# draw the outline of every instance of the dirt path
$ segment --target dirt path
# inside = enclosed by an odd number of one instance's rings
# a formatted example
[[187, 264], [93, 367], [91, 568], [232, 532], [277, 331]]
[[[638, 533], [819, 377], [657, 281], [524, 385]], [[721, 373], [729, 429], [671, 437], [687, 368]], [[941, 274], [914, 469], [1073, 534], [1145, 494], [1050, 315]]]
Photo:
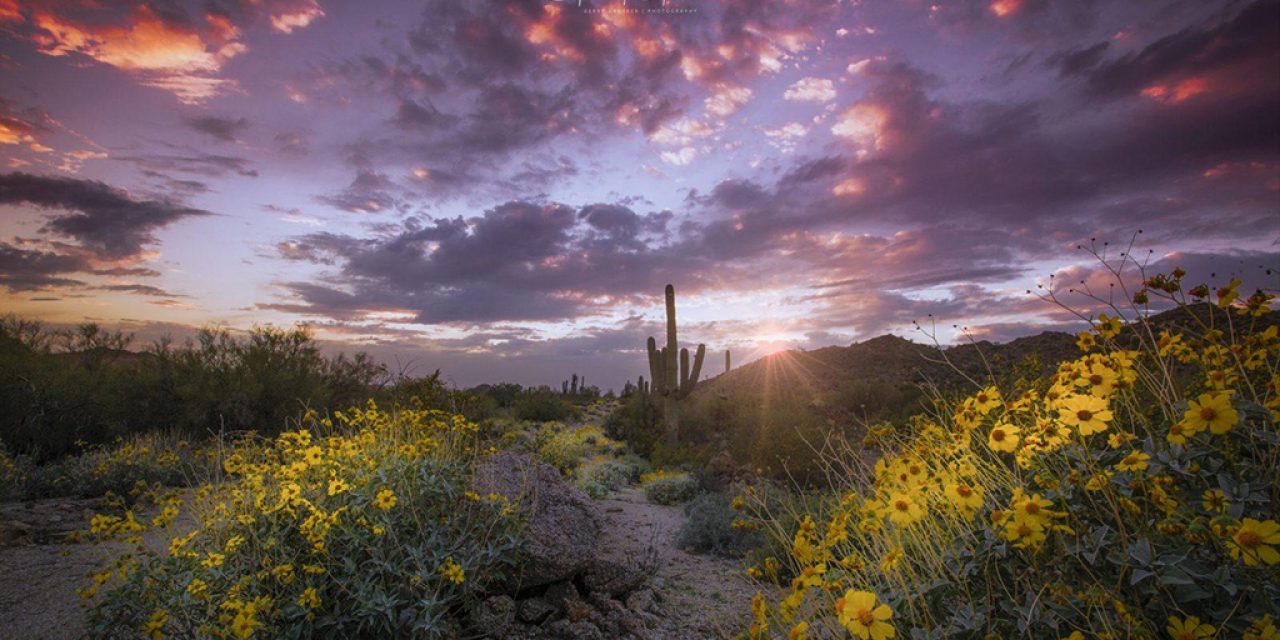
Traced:
[[[76, 592], [89, 584], [88, 575], [103, 568], [114, 555], [127, 548], [123, 543], [98, 544], [79, 543], [67, 537], [74, 532], [86, 530], [98, 500], [61, 498], [0, 504], [0, 622], [0, 640], [72, 640], [83, 637], [86, 617], [85, 601]], [[147, 531], [143, 538], [145, 545], [155, 550], [163, 550], [172, 536], [173, 530]]]
[[658, 565], [654, 581], [665, 629], [671, 638], [727, 638], [742, 631], [744, 622], [750, 619], [750, 602], [758, 587], [745, 575], [741, 562], [708, 555], [693, 555], [675, 547], [675, 536], [685, 518], [683, 507], [658, 505], [647, 502], [642, 492], [635, 488], [626, 488], [610, 498], [597, 501], [608, 521], [601, 542], [602, 553], [609, 559], [622, 562], [637, 562], [656, 553]]

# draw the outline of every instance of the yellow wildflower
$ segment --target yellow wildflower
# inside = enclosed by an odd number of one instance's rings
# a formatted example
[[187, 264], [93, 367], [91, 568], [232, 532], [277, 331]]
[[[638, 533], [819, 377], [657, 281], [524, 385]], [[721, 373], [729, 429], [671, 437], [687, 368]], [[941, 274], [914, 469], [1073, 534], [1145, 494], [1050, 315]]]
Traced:
[[1121, 471], [1130, 471], [1134, 472], [1147, 470], [1148, 466], [1149, 455], [1143, 452], [1133, 451], [1127, 455], [1114, 466]]
[[838, 620], [852, 635], [861, 640], [882, 640], [895, 637], [896, 631], [889, 621], [892, 617], [894, 611], [886, 604], [878, 604], [876, 595], [866, 591], [855, 591], [850, 589], [835, 603]]
[[163, 630], [168, 621], [169, 616], [168, 613], [162, 610], [156, 610], [149, 618], [147, 622], [142, 629], [143, 634], [152, 640], [158, 640], [163, 637]]
[[374, 505], [377, 508], [384, 511], [389, 510], [395, 506], [397, 502], [397, 498], [395, 494], [392, 490], [383, 488], [377, 493], [375, 498]]
[[1271, 545], [1280, 545], [1280, 524], [1273, 520], [1261, 521], [1246, 517], [1232, 535], [1228, 545], [1233, 559], [1243, 558], [1246, 565], [1255, 566], [1261, 562], [1271, 566], [1280, 562], [1280, 553]]
[[1197, 433], [1207, 428], [1213, 434], [1223, 434], [1231, 430], [1239, 421], [1238, 413], [1231, 404], [1229, 391], [1202, 394], [1195, 400], [1189, 401], [1189, 407], [1184, 416], [1183, 423], [1186, 429], [1192, 433]]
[[1172, 615], [1168, 620], [1167, 631], [1172, 640], [1205, 640], [1213, 637], [1215, 633], [1214, 627], [1208, 624], [1203, 624], [1198, 617], [1192, 616], [1182, 619]]
[[1059, 413], [1060, 419], [1066, 424], [1076, 427], [1082, 436], [1086, 436], [1107, 430], [1107, 422], [1113, 418], [1106, 399], [1094, 396], [1077, 394], [1066, 397], [1060, 402]]
[[462, 567], [455, 562], [452, 557], [448, 557], [438, 570], [441, 576], [453, 584], [460, 585], [464, 582], [465, 576]]

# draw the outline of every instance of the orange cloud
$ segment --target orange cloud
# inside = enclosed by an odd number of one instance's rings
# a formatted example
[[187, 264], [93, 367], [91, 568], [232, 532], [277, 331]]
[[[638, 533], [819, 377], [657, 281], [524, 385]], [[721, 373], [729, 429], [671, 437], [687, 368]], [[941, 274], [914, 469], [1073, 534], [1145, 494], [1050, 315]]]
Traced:
[[287, 34], [291, 33], [295, 30], [307, 27], [315, 20], [325, 16], [323, 9], [313, 0], [308, 0], [301, 5], [281, 13], [271, 16], [270, 21], [273, 28], [278, 31]]
[[[123, 14], [113, 13], [96, 3], [87, 3], [82, 7], [33, 2], [22, 8], [19, 0], [0, 0], [0, 21], [25, 22], [32, 28], [29, 37], [41, 53], [51, 56], [81, 55], [138, 76], [143, 84], [171, 92], [183, 103], [199, 103], [236, 86], [233, 80], [217, 77], [228, 61], [248, 51], [247, 45], [241, 41], [242, 31], [228, 16], [211, 11], [203, 14], [203, 23], [191, 23], [166, 20], [145, 4]], [[314, 0], [304, 0], [283, 11], [264, 9], [274, 29], [287, 33], [306, 26], [324, 13]]]
[[[200, 33], [165, 22], [145, 5], [132, 12], [125, 25], [90, 25], [44, 10], [36, 10], [30, 19], [37, 31], [32, 38], [42, 53], [52, 56], [83, 55], [102, 63], [144, 76], [143, 83], [172, 92], [183, 102], [192, 103], [208, 99], [226, 87], [230, 81], [213, 77], [226, 61], [244, 52], [247, 48], [241, 43], [232, 41], [221, 45], [215, 41], [207, 42]], [[224, 19], [215, 19], [214, 29], [227, 34]]]
[[867, 103], [860, 103], [843, 112], [836, 121], [831, 130], [832, 134], [849, 139], [860, 147], [859, 155], [864, 155], [870, 151], [884, 149], [886, 142], [885, 132], [889, 117], [888, 111], [879, 105]]
[[1163, 84], [1158, 84], [1147, 87], [1141, 91], [1141, 95], [1163, 103], [1178, 104], [1198, 95], [1206, 93], [1209, 89], [1208, 80], [1202, 77], [1192, 77], [1180, 81]]
[[990, 10], [998, 17], [1008, 17], [1018, 12], [1022, 6], [1022, 0], [994, 0], [989, 6]]

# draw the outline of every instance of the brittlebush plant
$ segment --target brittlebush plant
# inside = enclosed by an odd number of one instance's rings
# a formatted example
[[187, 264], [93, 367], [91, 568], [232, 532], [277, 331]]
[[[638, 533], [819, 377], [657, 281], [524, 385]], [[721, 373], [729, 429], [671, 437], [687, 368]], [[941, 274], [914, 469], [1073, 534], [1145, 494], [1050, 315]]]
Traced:
[[[132, 512], [94, 517], [93, 534], [134, 544], [94, 578], [82, 595], [101, 593], [90, 613], [91, 637], [264, 638], [355, 637], [452, 637], [460, 632], [460, 617], [487, 583], [509, 569], [522, 537], [514, 506], [498, 495], [480, 496], [468, 489], [474, 461], [487, 452], [474, 424], [459, 416], [418, 408], [381, 409], [371, 401], [365, 407], [337, 413], [332, 419], [308, 415], [305, 427], [270, 440], [247, 440], [226, 449], [222, 461], [223, 476], [193, 491], [189, 501], [192, 524], [184, 528], [178, 512], [185, 499], [174, 495], [158, 496], [161, 512], [148, 520]], [[166, 548], [153, 553], [142, 536], [173, 535]]]
[[[738, 525], [763, 530], [783, 552], [747, 570], [757, 578], [782, 582], [779, 598], [755, 597], [749, 637], [970, 638], [1274, 638], [1280, 592], [1280, 372], [1280, 338], [1264, 292], [1241, 300], [1236, 280], [1214, 293], [1202, 285], [1183, 293], [1181, 272], [1144, 279], [1128, 324], [1118, 314], [1099, 316], [1079, 338], [1082, 356], [1062, 364], [1049, 380], [1027, 381], [1009, 389], [991, 385], [960, 401], [944, 402], [903, 429], [877, 429], [871, 437], [884, 453], [871, 467], [851, 445], [823, 450], [835, 489], [814, 500], [765, 500], [766, 491], [748, 489], [734, 504], [744, 512]], [[1141, 313], [1157, 295], [1183, 309], [1185, 322], [1157, 327]]]

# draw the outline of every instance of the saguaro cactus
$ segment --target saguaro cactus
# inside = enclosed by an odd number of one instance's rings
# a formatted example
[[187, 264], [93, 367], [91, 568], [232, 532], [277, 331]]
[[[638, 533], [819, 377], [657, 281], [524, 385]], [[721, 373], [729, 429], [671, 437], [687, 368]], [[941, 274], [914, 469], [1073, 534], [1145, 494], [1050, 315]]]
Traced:
[[730, 350], [726, 349], [725, 354], [725, 373], [729, 372], [731, 368], [731, 357]]
[[705, 354], [705, 344], [698, 344], [691, 372], [688, 348], [680, 349], [677, 363], [677, 351], [678, 347], [674, 287], [668, 283], [665, 290], [667, 325], [667, 344], [659, 351], [655, 338], [650, 337], [647, 344], [651, 376], [651, 392], [663, 397], [664, 416], [666, 424], [665, 441], [670, 445], [679, 441], [679, 408], [681, 401], [688, 397], [695, 387], [700, 374]]

